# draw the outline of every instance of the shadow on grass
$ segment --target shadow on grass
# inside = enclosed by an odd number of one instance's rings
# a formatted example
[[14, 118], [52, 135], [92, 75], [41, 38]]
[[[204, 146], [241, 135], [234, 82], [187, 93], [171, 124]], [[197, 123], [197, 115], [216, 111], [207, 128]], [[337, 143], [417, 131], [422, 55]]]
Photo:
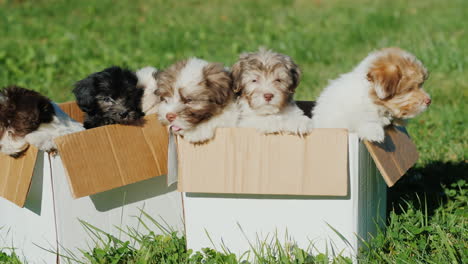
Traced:
[[427, 200], [427, 208], [429, 216], [433, 215], [434, 210], [447, 201], [447, 198], [444, 191], [444, 187], [448, 187], [459, 180], [468, 180], [468, 163], [464, 161], [456, 163], [454, 162], [441, 162], [437, 161], [431, 163], [424, 167], [420, 168], [411, 168], [404, 177], [391, 188], [388, 188], [387, 213], [393, 209], [397, 213], [401, 213], [401, 207], [406, 208], [405, 200], [411, 202], [417, 207], [424, 206], [424, 200]]

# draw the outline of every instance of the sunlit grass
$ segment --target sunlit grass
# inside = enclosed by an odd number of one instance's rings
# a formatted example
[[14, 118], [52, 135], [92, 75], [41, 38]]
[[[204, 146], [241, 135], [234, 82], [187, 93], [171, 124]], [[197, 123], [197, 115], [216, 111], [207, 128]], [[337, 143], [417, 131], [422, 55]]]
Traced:
[[[466, 254], [467, 238], [458, 236], [462, 230], [466, 235], [466, 192], [457, 191], [455, 196], [446, 195], [442, 189], [433, 190], [426, 185], [439, 186], [441, 182], [448, 185], [445, 192], [468, 188], [448, 186], [460, 178], [466, 179], [468, 139], [466, 104], [467, 96], [468, 70], [466, 14], [468, 14], [468, 2], [464, 0], [390, 1], [360, 0], [351, 1], [289, 0], [230, 1], [212, 0], [168, 1], [156, 0], [114, 1], [0, 0], [0, 85], [17, 84], [37, 90], [60, 102], [73, 99], [71, 89], [73, 83], [90, 73], [111, 65], [123, 65], [134, 69], [148, 65], [164, 68], [178, 59], [194, 56], [231, 65], [240, 52], [255, 50], [261, 45], [291, 55], [303, 70], [302, 82], [297, 91], [296, 99], [313, 100], [328, 81], [351, 69], [372, 50], [388, 46], [399, 46], [412, 52], [424, 62], [431, 74], [425, 86], [434, 101], [429, 110], [410, 122], [408, 129], [420, 152], [420, 159], [414, 169], [390, 193], [399, 193], [402, 185], [409, 186], [406, 194], [414, 194], [413, 186], [418, 187], [418, 193], [428, 193], [429, 205], [435, 212], [424, 212], [424, 206], [415, 208], [415, 202], [394, 204], [395, 211], [389, 216], [387, 229], [370, 242], [368, 253], [364, 255], [369, 263], [400, 263], [401, 258], [410, 263], [452, 263], [461, 259], [465, 263]], [[410, 221], [427, 213], [422, 238], [428, 243], [413, 247], [407, 244], [419, 240], [422, 235], [400, 229], [409, 223], [419, 226], [423, 223]], [[218, 263], [232, 263], [230, 255], [207, 249], [201, 256], [219, 256]], [[170, 235], [166, 237], [153, 237], [151, 241], [177, 239]], [[133, 255], [149, 251], [132, 248]]]

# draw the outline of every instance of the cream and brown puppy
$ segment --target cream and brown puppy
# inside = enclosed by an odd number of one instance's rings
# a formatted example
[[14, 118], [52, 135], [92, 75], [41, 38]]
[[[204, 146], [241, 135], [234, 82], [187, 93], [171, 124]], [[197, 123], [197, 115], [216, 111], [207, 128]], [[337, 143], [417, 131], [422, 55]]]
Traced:
[[311, 131], [311, 121], [296, 104], [293, 99], [294, 92], [300, 81], [301, 72], [299, 68], [289, 56], [277, 53], [262, 48], [258, 52], [241, 54], [239, 59], [232, 67], [233, 86], [234, 92], [239, 93], [238, 105], [240, 112], [239, 127], [253, 127], [264, 133], [276, 133], [283, 132], [295, 134], [305, 134]]
[[229, 72], [225, 70], [221, 64], [208, 62], [197, 58], [192, 58], [175, 63], [164, 71], [158, 73], [156, 77], [157, 87], [155, 94], [159, 97], [161, 101], [157, 106], [157, 110], [160, 120], [163, 124], [168, 125], [173, 132], [184, 137], [184, 139], [192, 143], [201, 143], [209, 140], [214, 137], [216, 128], [221, 127], [235, 127], [238, 119], [238, 113], [235, 102], [233, 93], [231, 89], [232, 81]]
[[427, 70], [415, 56], [406, 51], [396, 48], [386, 48], [370, 54], [354, 69], [350, 72], [342, 75], [338, 79], [331, 81], [318, 98], [317, 103], [312, 112], [312, 121], [314, 128], [346, 128], [351, 132], [357, 133], [360, 138], [381, 143], [384, 139], [384, 127], [392, 123], [399, 125], [404, 125], [404, 120], [415, 116], [427, 109], [431, 102], [429, 95], [421, 88], [428, 76]]

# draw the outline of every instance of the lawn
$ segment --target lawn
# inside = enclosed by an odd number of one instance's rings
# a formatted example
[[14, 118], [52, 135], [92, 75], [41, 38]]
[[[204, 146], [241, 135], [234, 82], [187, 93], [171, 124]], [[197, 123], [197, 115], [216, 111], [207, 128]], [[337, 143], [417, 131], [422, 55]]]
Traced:
[[[389, 206], [388, 229], [370, 242], [369, 249], [362, 258], [371, 263], [455, 263], [468, 262], [467, 220], [468, 216], [467, 201], [467, 117], [465, 106], [468, 90], [468, 35], [467, 28], [468, 0], [375, 1], [365, 0], [343, 1], [300, 0], [222, 1], [159, 1], [155, 0], [109, 1], [0, 0], [0, 85], [17, 84], [40, 91], [58, 102], [73, 100], [71, 93], [72, 84], [90, 73], [111, 65], [122, 65], [135, 69], [148, 65], [163, 68], [179, 59], [194, 56], [231, 65], [240, 52], [254, 50], [263, 45], [293, 57], [303, 70], [303, 79], [297, 91], [296, 99], [313, 100], [329, 80], [349, 70], [372, 50], [389, 46], [398, 46], [410, 51], [422, 60], [431, 73], [425, 87], [434, 101], [429, 110], [410, 122], [408, 129], [420, 152], [420, 160], [402, 181], [389, 190]], [[3, 258], [0, 252], [0, 264]]]

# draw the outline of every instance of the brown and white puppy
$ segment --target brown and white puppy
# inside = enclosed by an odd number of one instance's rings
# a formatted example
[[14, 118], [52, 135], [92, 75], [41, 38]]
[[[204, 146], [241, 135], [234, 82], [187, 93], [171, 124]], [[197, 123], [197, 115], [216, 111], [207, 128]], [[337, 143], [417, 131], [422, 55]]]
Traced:
[[156, 95], [160, 97], [161, 102], [157, 106], [157, 110], [160, 121], [164, 124], [170, 126], [170, 129], [175, 133], [183, 136], [185, 140], [194, 143], [200, 143], [208, 140], [214, 137], [216, 128], [221, 127], [235, 127], [239, 116], [231, 87], [232, 81], [229, 72], [225, 70], [221, 64], [208, 62], [197, 58], [191, 58], [175, 63], [164, 71], [158, 73], [156, 77], [157, 85]]
[[53, 139], [59, 136], [84, 130], [83, 126], [66, 115], [56, 104], [52, 102], [46, 97], [34, 91], [15, 86], [11, 86], [5, 88], [0, 91], [0, 152], [15, 157], [20, 156], [28, 147], [31, 144], [44, 151], [56, 151], [56, 146]]
[[312, 113], [312, 121], [314, 128], [346, 128], [351, 132], [357, 133], [360, 138], [381, 143], [384, 139], [384, 127], [392, 123], [399, 125], [404, 125], [403, 120], [414, 117], [425, 110], [431, 103], [431, 99], [422, 87], [428, 76], [427, 70], [419, 60], [409, 52], [396, 48], [386, 48], [369, 54], [352, 72], [341, 75], [338, 79], [331, 81], [318, 98], [317, 103]]
[[311, 121], [296, 104], [293, 99], [294, 92], [300, 81], [301, 72], [299, 68], [289, 56], [277, 53], [261, 48], [258, 52], [241, 54], [239, 60], [233, 65], [232, 70], [233, 82], [234, 91], [239, 94], [238, 105], [240, 112], [239, 127], [253, 127], [264, 133], [273, 133], [284, 132], [296, 134], [307, 134], [311, 129]]

